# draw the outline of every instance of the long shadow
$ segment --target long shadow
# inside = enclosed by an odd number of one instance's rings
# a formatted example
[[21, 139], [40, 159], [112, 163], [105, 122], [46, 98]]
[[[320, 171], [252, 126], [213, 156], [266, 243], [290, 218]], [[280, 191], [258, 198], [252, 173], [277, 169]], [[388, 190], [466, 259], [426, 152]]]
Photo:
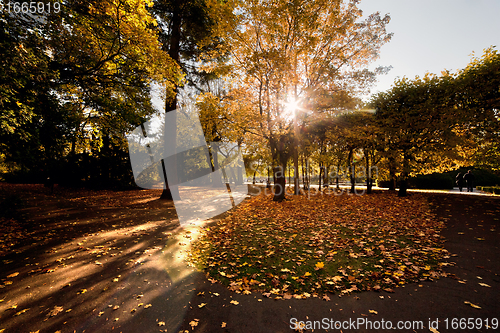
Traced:
[[110, 332], [114, 330], [136, 332], [147, 322], [150, 328], [174, 330], [181, 324], [194, 289], [193, 284], [198, 275], [183, 262], [190, 239], [195, 238], [197, 227], [180, 228], [172, 204], [155, 200], [153, 196], [127, 194], [132, 198], [119, 208], [111, 203], [93, 202], [92, 193], [79, 197], [77, 193], [65, 193], [66, 196], [45, 194], [42, 189], [37, 188], [30, 193], [19, 193], [27, 203], [26, 214], [31, 225], [24, 238], [12, 246], [11, 252], [0, 258], [3, 262], [0, 289], [0, 331], [11, 332], [48, 332], [63, 331]]

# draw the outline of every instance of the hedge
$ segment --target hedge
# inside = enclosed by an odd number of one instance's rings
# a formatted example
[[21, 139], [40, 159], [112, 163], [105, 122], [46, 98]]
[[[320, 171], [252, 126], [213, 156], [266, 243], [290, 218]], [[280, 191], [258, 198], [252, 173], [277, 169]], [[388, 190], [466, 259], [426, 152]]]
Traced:
[[500, 187], [496, 186], [477, 186], [476, 189], [482, 191], [500, 195]]

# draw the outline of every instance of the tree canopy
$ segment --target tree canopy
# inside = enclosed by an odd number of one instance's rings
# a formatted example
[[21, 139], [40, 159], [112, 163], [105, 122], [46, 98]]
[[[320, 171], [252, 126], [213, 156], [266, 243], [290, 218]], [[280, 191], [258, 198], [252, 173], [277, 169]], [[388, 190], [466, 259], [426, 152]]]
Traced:
[[[181, 105], [194, 104], [190, 109], [201, 121], [207, 144], [233, 142], [243, 151], [250, 176], [273, 177], [276, 201], [283, 201], [286, 169], [298, 195], [300, 177], [306, 189], [316, 178], [320, 185], [343, 181], [354, 183], [364, 180], [369, 190], [376, 180], [398, 180], [403, 196], [409, 178], [415, 175], [451, 170], [464, 166], [476, 166], [499, 172], [500, 168], [500, 56], [494, 47], [487, 48], [482, 56], [472, 58], [469, 65], [456, 73], [426, 74], [422, 77], [397, 79], [390, 90], [374, 95], [367, 104], [363, 100], [377, 76], [388, 69], [367, 70], [368, 65], [377, 58], [380, 49], [393, 35], [385, 30], [391, 17], [377, 13], [363, 15], [355, 0], [276, 1], [272, 2], [233, 0], [148, 1], [130, 0], [64, 1], [59, 12], [41, 15], [2, 12], [0, 18], [0, 163], [6, 176], [17, 174], [24, 181], [41, 181], [48, 176], [56, 177], [60, 183], [110, 186], [120, 183], [133, 183], [124, 134], [145, 122], [157, 111], [153, 106], [152, 90], [160, 87], [166, 113]], [[176, 133], [164, 133], [167, 144], [172, 144]]]

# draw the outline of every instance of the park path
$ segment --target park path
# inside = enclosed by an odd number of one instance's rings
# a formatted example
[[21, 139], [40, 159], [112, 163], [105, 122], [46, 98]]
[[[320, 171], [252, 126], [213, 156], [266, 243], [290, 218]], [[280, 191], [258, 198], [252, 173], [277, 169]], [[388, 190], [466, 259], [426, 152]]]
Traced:
[[[0, 332], [133, 332], [289, 332], [294, 317], [298, 320], [354, 322], [364, 319], [373, 323], [407, 321], [424, 327], [406, 331], [429, 332], [429, 322], [438, 319], [438, 332], [445, 332], [446, 318], [450, 326], [453, 318], [481, 318], [484, 328], [470, 331], [487, 332], [484, 320], [500, 317], [499, 296], [500, 271], [499, 260], [500, 200], [496, 197], [476, 195], [454, 195], [439, 193], [428, 193], [434, 210], [448, 225], [441, 233], [446, 239], [445, 246], [451, 254], [445, 269], [451, 277], [398, 287], [394, 293], [380, 292], [366, 292], [340, 297], [330, 294], [330, 300], [311, 298], [303, 300], [275, 300], [256, 293], [245, 295], [233, 293], [183, 263], [189, 242], [197, 237], [198, 225], [179, 229], [172, 204], [158, 202], [150, 197], [135, 197], [124, 207], [105, 199], [89, 201], [77, 197], [69, 204], [67, 200], [54, 200], [50, 196], [39, 193], [33, 196], [38, 203], [33, 209], [34, 223], [44, 226], [54, 237], [44, 239], [34, 231], [31, 242], [18, 245], [12, 253], [2, 257], [0, 300]], [[359, 326], [361, 332], [369, 330]]]

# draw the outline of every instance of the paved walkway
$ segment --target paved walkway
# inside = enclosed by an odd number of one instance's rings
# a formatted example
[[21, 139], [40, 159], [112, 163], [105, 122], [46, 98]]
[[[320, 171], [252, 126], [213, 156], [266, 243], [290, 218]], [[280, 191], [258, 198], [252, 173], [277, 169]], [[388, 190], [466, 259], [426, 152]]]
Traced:
[[[408, 189], [409, 192], [432, 193], [442, 193], [461, 194], [472, 195], [489, 196], [493, 196], [500, 197], [500, 195], [496, 195], [488, 192], [480, 191], [476, 189], [472, 192], [467, 192], [467, 190], [465, 187], [461, 192], [458, 187], [454, 187], [453, 189], [449, 190], [427, 189]], [[356, 189], [366, 190], [366, 185], [356, 185]], [[350, 189], [350, 185], [340, 185], [340, 188], [345, 190]], [[375, 186], [371, 188], [374, 190], [388, 190], [388, 188], [382, 188]], [[318, 185], [312, 185], [313, 188], [318, 188]], [[334, 189], [335, 185], [332, 185], [330, 187]]]
[[427, 190], [409, 189], [408, 191], [412, 192], [433, 193], [442, 193], [461, 194], [470, 195], [489, 196], [493, 196], [500, 197], [500, 195], [495, 195], [495, 194], [482, 191], [478, 191], [475, 188], [473, 192], [467, 192], [467, 189], [460, 191], [458, 187], [457, 187], [450, 190]]

